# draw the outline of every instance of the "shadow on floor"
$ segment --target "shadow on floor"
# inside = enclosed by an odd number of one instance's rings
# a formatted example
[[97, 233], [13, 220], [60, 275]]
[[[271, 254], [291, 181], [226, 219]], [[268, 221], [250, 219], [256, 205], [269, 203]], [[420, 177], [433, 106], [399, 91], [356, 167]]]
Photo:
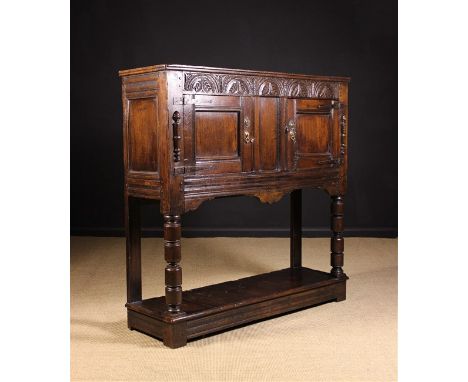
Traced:
[[[89, 334], [72, 334], [70, 338], [74, 341], [80, 341], [92, 343], [119, 344], [126, 344], [135, 345], [141, 348], [151, 348], [155, 347], [169, 349], [163, 345], [162, 340], [147, 334], [134, 330], [128, 329], [126, 320], [110, 322], [104, 322], [81, 319], [75, 319], [71, 318], [71, 325], [81, 325], [90, 328], [96, 328], [107, 334], [100, 335], [95, 333]], [[329, 301], [279, 314], [262, 319], [256, 320], [239, 325], [192, 339], [188, 340], [189, 343], [218, 335], [224, 333], [281, 317], [291, 314], [327, 304], [334, 301]], [[203, 344], [199, 341], [198, 345]]]
[[94, 343], [115, 344], [128, 344], [137, 346], [143, 348], [159, 347], [163, 348], [164, 346], [162, 342], [156, 339], [151, 338], [139, 332], [128, 329], [126, 320], [124, 320], [109, 322], [95, 321], [83, 319], [75, 319], [71, 318], [71, 325], [83, 326], [89, 328], [99, 329], [101, 333], [100, 335], [95, 332], [87, 334], [77, 333], [71, 333], [71, 341]]

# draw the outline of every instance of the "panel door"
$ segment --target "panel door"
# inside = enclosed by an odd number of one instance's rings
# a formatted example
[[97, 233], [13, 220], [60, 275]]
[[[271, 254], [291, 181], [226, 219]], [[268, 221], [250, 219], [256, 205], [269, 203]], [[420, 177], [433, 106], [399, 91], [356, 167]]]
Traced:
[[250, 171], [252, 167], [252, 151], [251, 146], [253, 142], [249, 130], [251, 123], [251, 115], [252, 109], [250, 103], [244, 101], [242, 97], [198, 95], [185, 96], [184, 103], [184, 159], [187, 173], [219, 174], [224, 173], [239, 173], [243, 171]]
[[286, 119], [284, 128], [284, 132], [286, 137], [286, 156], [287, 168], [291, 170], [305, 170], [323, 167], [329, 167], [339, 165], [340, 161], [339, 157], [340, 143], [339, 119], [337, 110], [338, 102], [333, 100], [299, 99], [287, 99], [286, 104]]

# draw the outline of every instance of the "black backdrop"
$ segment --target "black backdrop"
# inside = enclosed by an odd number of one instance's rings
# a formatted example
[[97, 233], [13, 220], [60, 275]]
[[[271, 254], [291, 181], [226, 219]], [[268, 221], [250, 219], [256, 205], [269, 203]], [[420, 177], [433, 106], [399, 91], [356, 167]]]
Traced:
[[[397, 236], [397, 1], [354, 0], [298, 1], [207, 1], [167, 2], [150, 0], [102, 1], [73, 0], [71, 6], [71, 234], [108, 235], [123, 235], [123, 179], [120, 84], [117, 70], [156, 64], [169, 63], [329, 75], [351, 76], [350, 93], [349, 159], [348, 192], [346, 198], [346, 224], [348, 235], [377, 236]], [[229, 235], [287, 235], [289, 196], [272, 206], [261, 204], [256, 198], [236, 197], [219, 199], [205, 203], [197, 210], [183, 216], [184, 235], [216, 236]], [[305, 235], [328, 235], [329, 197], [321, 190], [306, 190], [303, 194], [303, 215]], [[162, 221], [156, 202], [143, 208], [143, 223], [147, 234], [159, 234]]]

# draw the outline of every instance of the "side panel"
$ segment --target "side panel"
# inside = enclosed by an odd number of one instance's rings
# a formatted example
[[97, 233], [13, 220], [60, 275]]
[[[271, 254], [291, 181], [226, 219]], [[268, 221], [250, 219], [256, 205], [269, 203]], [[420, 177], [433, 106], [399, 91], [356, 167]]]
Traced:
[[124, 160], [126, 191], [128, 195], [146, 198], [156, 199], [160, 198], [160, 164], [158, 147], [159, 143], [158, 125], [160, 96], [158, 83], [159, 73], [151, 73], [142, 75], [136, 75], [122, 78], [123, 127], [124, 149]]
[[156, 130], [157, 124], [157, 97], [152, 98], [134, 99], [129, 99], [128, 134], [128, 162], [130, 171], [141, 171], [158, 172], [157, 143], [157, 134]]

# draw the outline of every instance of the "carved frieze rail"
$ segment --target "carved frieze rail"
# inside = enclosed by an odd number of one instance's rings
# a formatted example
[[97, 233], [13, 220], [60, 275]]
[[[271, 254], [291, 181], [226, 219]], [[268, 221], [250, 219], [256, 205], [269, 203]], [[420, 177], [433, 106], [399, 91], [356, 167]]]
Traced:
[[193, 72], [184, 72], [184, 90], [199, 93], [237, 95], [301, 97], [339, 99], [339, 83], [334, 82], [302, 79], [293, 79], [273, 77], [267, 77], [248, 75], [237, 75]]

